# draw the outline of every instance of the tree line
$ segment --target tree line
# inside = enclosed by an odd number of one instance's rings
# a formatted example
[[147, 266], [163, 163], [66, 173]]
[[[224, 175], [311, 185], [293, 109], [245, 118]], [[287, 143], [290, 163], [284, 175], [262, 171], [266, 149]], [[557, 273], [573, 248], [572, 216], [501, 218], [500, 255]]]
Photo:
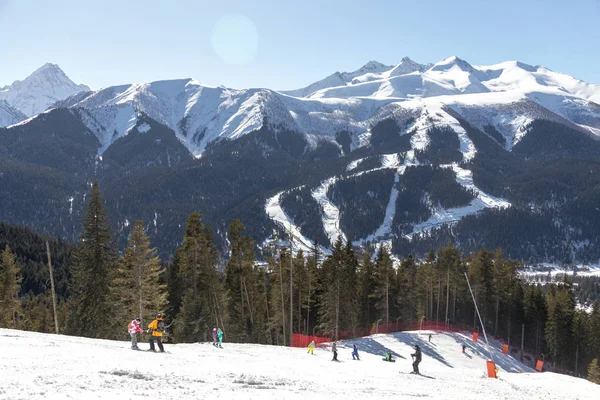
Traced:
[[[481, 329], [465, 277], [469, 279], [487, 332], [518, 347], [523, 341], [524, 348], [562, 368], [581, 374], [588, 369], [595, 371], [600, 353], [600, 305], [596, 302], [590, 313], [577, 308], [574, 285], [568, 280], [543, 286], [520, 279], [520, 263], [505, 257], [501, 249], [493, 251], [481, 249], [468, 255], [461, 254], [451, 242], [435, 251], [431, 249], [425, 260], [417, 260], [410, 256], [397, 262], [385, 246], [358, 249], [338, 238], [327, 255], [316, 246], [309, 251], [293, 251], [293, 243], [284, 232], [275, 233], [266, 247], [258, 248], [240, 220], [233, 219], [227, 234], [227, 255], [218, 252], [212, 231], [198, 212], [191, 213], [186, 223], [182, 242], [170, 263], [163, 263], [151, 245], [143, 221], [137, 221], [132, 228], [127, 246], [121, 255], [117, 250], [98, 185], [94, 182], [81, 234], [70, 261], [68, 292], [59, 297], [60, 332], [94, 338], [127, 339], [127, 322], [138, 316], [147, 323], [158, 313], [166, 314], [170, 339], [177, 342], [207, 341], [214, 326], [222, 327], [227, 341], [282, 345], [290, 345], [293, 333], [311, 334], [316, 332], [336, 338], [340, 331], [350, 331], [382, 322], [425, 320], [464, 326], [468, 329]], [[28, 278], [19, 264], [11, 247], [7, 245], [1, 254], [0, 285], [0, 327], [52, 332], [54, 328], [48, 303], [27, 301], [31, 293], [23, 291], [23, 284]]]

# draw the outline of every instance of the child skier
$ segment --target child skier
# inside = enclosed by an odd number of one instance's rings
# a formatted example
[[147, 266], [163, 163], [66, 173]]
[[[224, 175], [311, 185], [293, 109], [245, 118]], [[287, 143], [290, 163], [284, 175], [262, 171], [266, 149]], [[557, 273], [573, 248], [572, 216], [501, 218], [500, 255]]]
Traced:
[[213, 328], [212, 333], [213, 342], [213, 346], [217, 347], [218, 344], [217, 339], [217, 327]]
[[353, 344], [353, 349], [352, 356], [353, 360], [360, 360], [359, 357], [358, 350], [356, 344]]
[[310, 354], [314, 355], [314, 351], [315, 345], [314, 341], [310, 341], [312, 342], [309, 344], [307, 353]]
[[128, 324], [128, 330], [130, 334], [131, 338], [131, 348], [134, 350], [140, 350], [137, 345], [137, 334], [138, 332], [142, 332], [144, 331], [140, 328], [141, 318], [137, 318], [133, 320]]
[[413, 365], [413, 371], [412, 373], [416, 374], [420, 374], [419, 369], [419, 364], [421, 361], [422, 356], [421, 353], [420, 347], [417, 345], [415, 345], [415, 353], [410, 355], [412, 356], [414, 360]]
[[465, 354], [466, 352], [466, 346], [464, 343], [462, 346], [462, 353]]
[[218, 343], [218, 347], [222, 348], [223, 334], [223, 332], [220, 327], [219, 329], [218, 327], [217, 331]]
[[337, 343], [335, 340], [332, 344], [332, 347], [333, 357], [332, 361], [338, 361], [337, 356]]
[[156, 319], [151, 322], [148, 326], [148, 333], [151, 333], [150, 340], [150, 347], [149, 351], [157, 352], [154, 346], [154, 341], [156, 341], [160, 350], [160, 352], [164, 352], [164, 348], [162, 343], [162, 339], [163, 333], [165, 329], [164, 322], [160, 313], [156, 315]]

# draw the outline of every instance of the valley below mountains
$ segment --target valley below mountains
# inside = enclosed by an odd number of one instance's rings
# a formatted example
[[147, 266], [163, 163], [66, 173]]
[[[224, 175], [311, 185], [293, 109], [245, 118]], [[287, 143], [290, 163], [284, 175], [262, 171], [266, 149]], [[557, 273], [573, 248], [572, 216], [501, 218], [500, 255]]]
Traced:
[[226, 242], [227, 227], [235, 217], [241, 220], [260, 248], [271, 241], [274, 231], [286, 238], [290, 231], [296, 248], [308, 251], [316, 245], [326, 252], [339, 237], [361, 246], [389, 245], [395, 255], [424, 257], [430, 249], [453, 243], [463, 252], [502, 247], [506, 256], [528, 263], [585, 264], [600, 261], [600, 87], [542, 67], [510, 61], [490, 66], [473, 66], [454, 56], [433, 64], [420, 64], [405, 57], [394, 67], [371, 61], [357, 71], [335, 73], [304, 88], [287, 91], [210, 87], [191, 78], [115, 86], [94, 91], [71, 82], [58, 66], [48, 64], [23, 81], [0, 88], [0, 220], [76, 242], [92, 181], [98, 181], [119, 246], [123, 248], [135, 220], [145, 220], [152, 243], [164, 258], [170, 258], [182, 238], [186, 219], [193, 210], [201, 213], [222, 247]]

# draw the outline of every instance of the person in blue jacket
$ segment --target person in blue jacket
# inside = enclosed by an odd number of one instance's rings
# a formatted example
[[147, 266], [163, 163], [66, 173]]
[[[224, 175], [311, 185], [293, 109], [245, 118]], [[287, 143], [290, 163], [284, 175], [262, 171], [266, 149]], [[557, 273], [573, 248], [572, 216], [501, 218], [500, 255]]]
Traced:
[[359, 357], [358, 350], [356, 344], [353, 344], [353, 349], [352, 356], [353, 360], [360, 360]]

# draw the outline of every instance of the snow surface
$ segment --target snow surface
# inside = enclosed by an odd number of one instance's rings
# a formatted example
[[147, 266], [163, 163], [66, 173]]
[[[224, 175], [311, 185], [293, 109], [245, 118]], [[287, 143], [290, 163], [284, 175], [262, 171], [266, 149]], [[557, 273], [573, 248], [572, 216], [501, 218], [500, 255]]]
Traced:
[[474, 185], [472, 171], [459, 167], [455, 162], [449, 166], [442, 166], [447, 168], [451, 168], [455, 174], [457, 183], [469, 190], [473, 191], [476, 197], [467, 206], [454, 208], [437, 208], [432, 211], [432, 216], [423, 222], [413, 226], [413, 231], [404, 237], [411, 239], [414, 235], [423, 233], [441, 225], [459, 221], [466, 216], [477, 213], [486, 208], [508, 208], [512, 204], [504, 199], [487, 194]]
[[333, 177], [322, 182], [317, 188], [312, 191], [312, 196], [318, 203], [321, 207], [322, 211], [322, 221], [325, 232], [332, 246], [340, 237], [345, 243], [347, 239], [340, 226], [340, 210], [331, 202], [327, 196], [327, 192], [330, 186], [336, 182], [339, 178]]
[[[0, 359], [1, 386], [0, 399], [149, 399], [195, 399], [208, 398], [231, 399], [331, 399], [400, 398], [423, 397], [433, 399], [457, 398], [463, 400], [478, 399], [600, 399], [600, 386], [578, 378], [546, 372], [537, 373], [510, 356], [500, 354], [498, 342], [492, 343], [499, 379], [485, 378], [486, 347], [482, 342], [473, 343], [466, 334], [425, 331], [375, 335], [338, 343], [339, 363], [332, 362], [328, 345], [317, 348], [314, 355], [307, 354], [306, 349], [247, 344], [224, 344], [224, 348], [218, 349], [207, 343], [165, 345], [166, 354], [131, 351], [128, 341], [110, 341], [0, 329], [4, 355]], [[423, 376], [410, 375], [412, 347], [419, 343], [423, 354], [420, 370]], [[357, 343], [361, 360], [353, 361], [351, 357], [352, 343]], [[397, 360], [394, 364], [381, 361], [385, 352], [391, 352]], [[460, 353], [463, 342], [467, 347], [467, 354]], [[148, 349], [147, 343], [139, 343], [142, 349]], [[427, 339], [429, 333], [433, 334], [431, 344]]]
[[[302, 234], [299, 227], [295, 223], [291, 217], [287, 215], [281, 206], [281, 196], [287, 192], [283, 191], [267, 199], [265, 210], [268, 216], [286, 232], [290, 232], [294, 240], [292, 244], [292, 251], [295, 252], [302, 250], [306, 254], [310, 252], [313, 247], [313, 242]], [[328, 250], [321, 248], [322, 252], [328, 253]], [[263, 245], [269, 242], [269, 237]]]
[[4, 100], [0, 99], [0, 127], [3, 127], [16, 124], [23, 121], [27, 118], [23, 113], [13, 107]]
[[412, 112], [418, 121], [417, 128], [423, 131], [434, 126], [447, 126], [457, 131], [466, 160], [473, 157], [476, 150], [456, 120], [443, 110], [450, 108], [463, 115], [481, 129], [490, 124], [505, 137], [507, 151], [527, 133], [527, 126], [532, 120], [542, 118], [572, 124], [596, 135], [600, 135], [600, 94], [600, 86], [586, 83], [563, 74], [517, 62], [508, 62], [490, 66], [475, 67], [455, 56], [431, 65], [421, 65], [405, 57], [397, 66], [387, 66], [377, 62], [370, 62], [358, 70], [348, 73], [336, 73], [302, 90], [277, 92], [267, 89], [240, 90], [208, 86], [192, 79], [182, 79], [112, 87], [91, 93], [74, 95], [59, 105], [80, 110], [85, 124], [97, 135], [101, 143], [100, 154], [115, 140], [124, 135], [136, 124], [140, 113], [144, 113], [173, 130], [179, 139], [195, 157], [200, 157], [209, 143], [224, 139], [233, 140], [260, 129], [266, 122], [273, 131], [290, 130], [303, 134], [311, 146], [324, 139], [335, 143], [335, 134], [344, 130], [351, 134], [352, 149], [369, 144], [369, 130], [381, 120], [395, 116], [403, 110]]
[[55, 103], [77, 93], [90, 90], [90, 88], [84, 85], [78, 85], [71, 81], [57, 65], [53, 64], [47, 63], [35, 71], [28, 77], [22, 81], [16, 81], [11, 85], [0, 87], [0, 99], [5, 101], [28, 117], [31, 117], [42, 112]]

